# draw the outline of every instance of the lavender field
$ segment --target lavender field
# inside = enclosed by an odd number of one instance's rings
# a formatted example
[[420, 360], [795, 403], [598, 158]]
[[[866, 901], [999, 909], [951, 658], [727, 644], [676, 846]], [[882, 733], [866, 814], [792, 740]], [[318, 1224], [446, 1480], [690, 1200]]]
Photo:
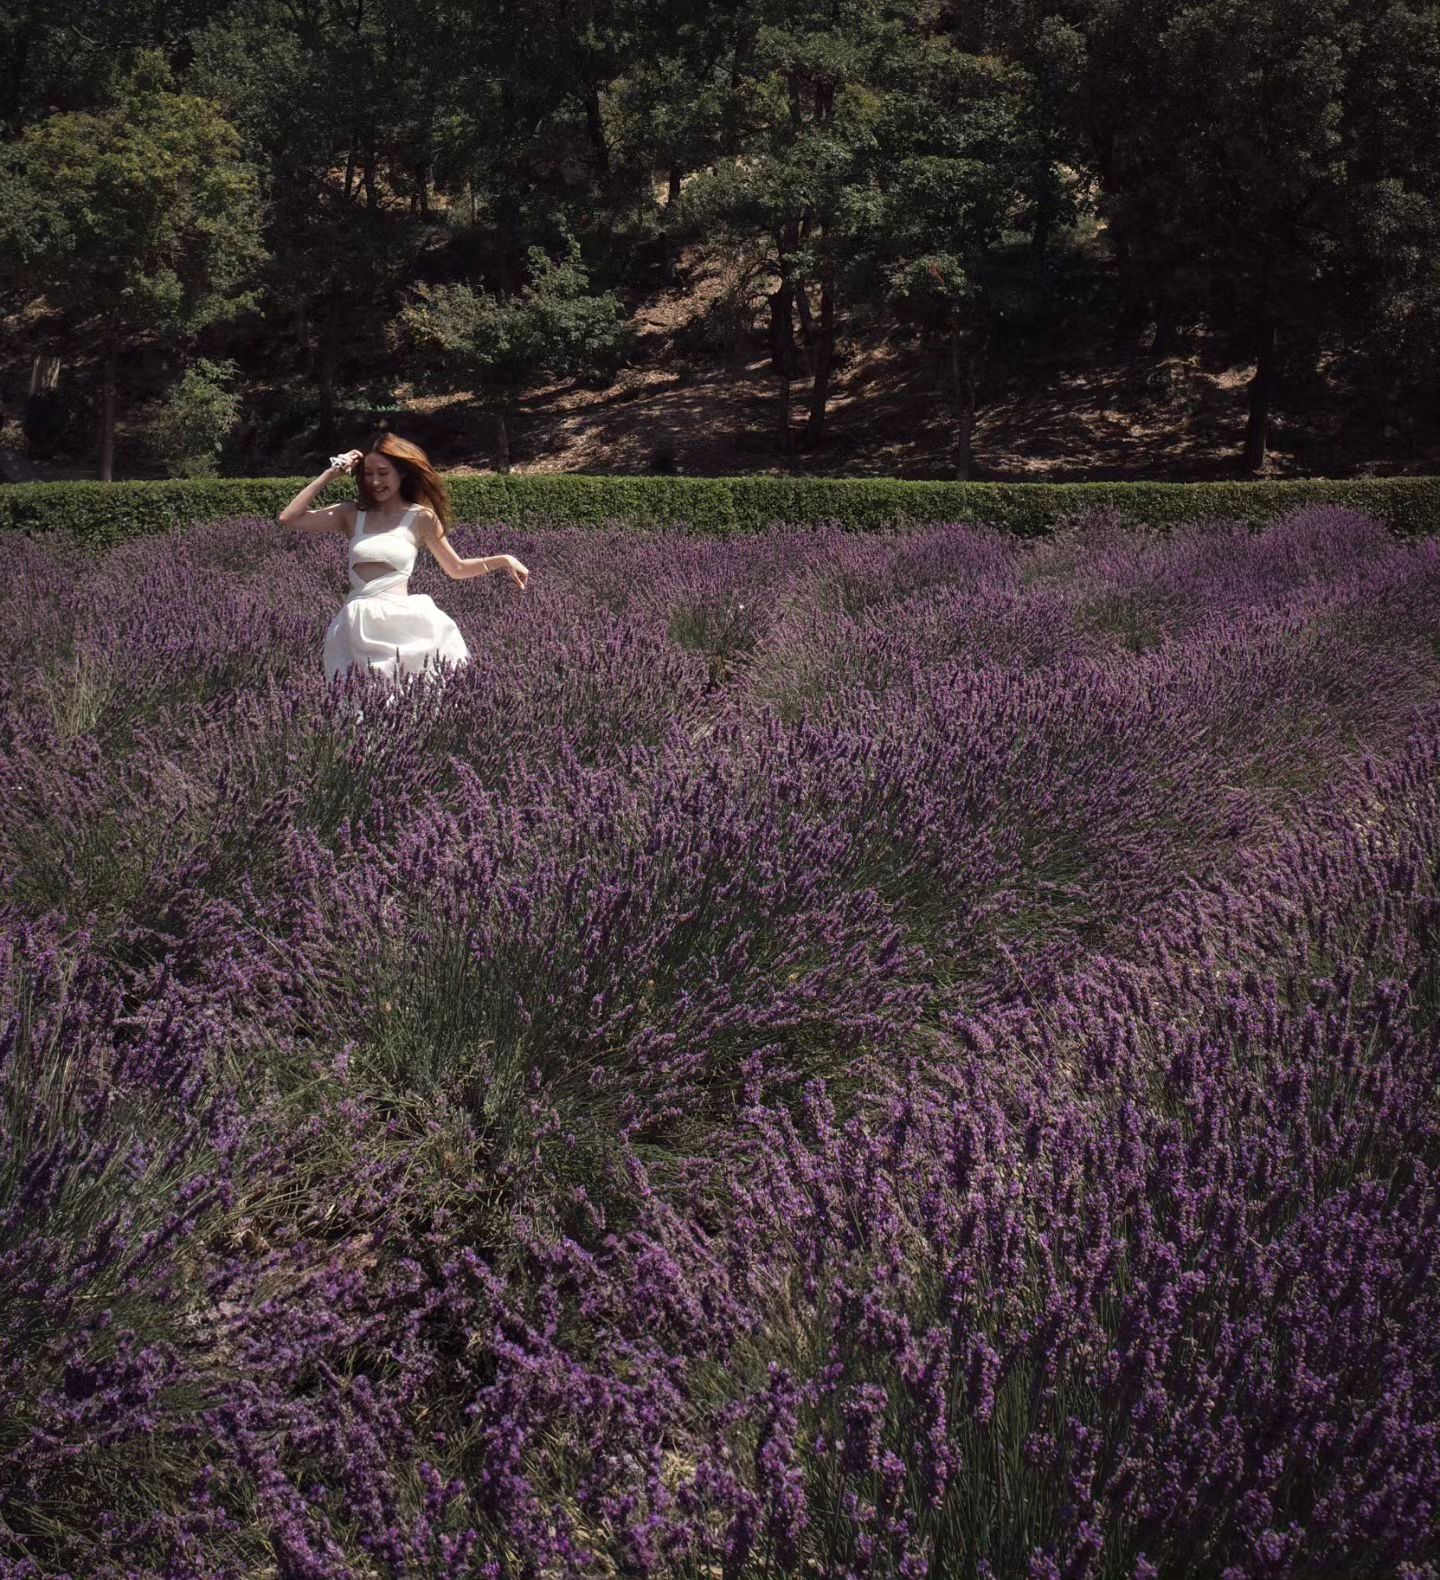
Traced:
[[1348, 510], [1312, 507], [1259, 532], [1221, 522], [1155, 535], [1094, 514], [1033, 542], [962, 525], [887, 535], [788, 530], [718, 542], [597, 530], [456, 532], [461, 553], [515, 552], [533, 573], [523, 597], [493, 580], [451, 583], [427, 560], [411, 583], [455, 615], [476, 658], [436, 687], [322, 679], [319, 637], [346, 587], [339, 545], [236, 519], [87, 556], [16, 539], [20, 589], [0, 636], [0, 1580], [366, 1580], [370, 1577], [953, 1577], [957, 1580], [1437, 1580], [1440, 1551], [1440, 540], [1404, 541]]

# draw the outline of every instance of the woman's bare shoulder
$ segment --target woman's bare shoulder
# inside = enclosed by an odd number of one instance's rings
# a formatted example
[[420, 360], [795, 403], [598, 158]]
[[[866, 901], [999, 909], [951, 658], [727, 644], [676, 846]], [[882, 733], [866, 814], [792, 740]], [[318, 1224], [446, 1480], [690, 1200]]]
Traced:
[[441, 530], [438, 518], [430, 507], [423, 505], [416, 506], [415, 523], [416, 527], [421, 536], [427, 540], [438, 536]]

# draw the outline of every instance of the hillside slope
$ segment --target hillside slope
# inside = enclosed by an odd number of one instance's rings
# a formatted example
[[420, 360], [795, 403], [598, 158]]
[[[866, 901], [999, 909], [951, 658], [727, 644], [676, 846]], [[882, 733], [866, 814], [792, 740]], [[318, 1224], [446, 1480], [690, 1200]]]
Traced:
[[[511, 431], [512, 469], [520, 473], [679, 471], [691, 475], [782, 472], [934, 478], [952, 476], [953, 426], [919, 366], [915, 349], [865, 331], [841, 339], [823, 447], [783, 459], [775, 440], [778, 382], [770, 368], [762, 314], [756, 311], [728, 350], [717, 347], [705, 317], [726, 287], [721, 264], [693, 250], [682, 257], [678, 285], [633, 305], [641, 333], [642, 357], [609, 388], [594, 390], [568, 380], [528, 390]], [[1254, 368], [1232, 363], [1208, 337], [1193, 336], [1185, 354], [1159, 359], [1137, 350], [1117, 348], [1101, 326], [1090, 339], [1023, 362], [983, 397], [975, 428], [973, 477], [995, 480], [1208, 479], [1235, 476], [1245, 421], [1245, 386]], [[1277, 476], [1440, 472], [1440, 414], [1397, 406], [1382, 410], [1317, 375], [1304, 390], [1286, 390], [1275, 412], [1267, 473]], [[357, 442], [377, 422], [416, 439], [449, 471], [492, 470], [495, 423], [466, 392], [444, 399], [414, 399], [403, 380], [394, 387], [399, 410], [345, 408], [341, 443]], [[25, 454], [19, 421], [38, 335], [17, 326], [0, 357], [0, 478], [93, 477], [92, 462], [83, 453], [40, 462]], [[323, 458], [315, 432], [298, 423], [286, 443], [247, 447], [243, 471], [305, 473]], [[156, 469], [135, 433], [141, 405], [134, 399], [121, 416], [117, 464], [121, 476], [155, 475]], [[809, 379], [791, 385], [791, 424], [797, 435], [808, 411]], [[258, 404], [284, 397], [285, 387], [254, 385], [248, 392]], [[91, 373], [82, 357], [68, 364], [65, 377], [83, 383]]]

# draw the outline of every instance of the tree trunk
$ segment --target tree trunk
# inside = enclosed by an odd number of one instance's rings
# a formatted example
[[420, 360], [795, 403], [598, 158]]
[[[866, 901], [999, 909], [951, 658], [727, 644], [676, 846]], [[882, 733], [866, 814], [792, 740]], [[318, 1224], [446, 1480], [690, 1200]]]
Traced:
[[957, 423], [954, 471], [954, 481], [965, 481], [969, 478], [973, 460], [973, 435], [975, 420], [974, 384], [967, 381]]
[[610, 168], [608, 151], [600, 109], [598, 88], [591, 85], [586, 95], [585, 103], [587, 130], [595, 154], [597, 170], [601, 176], [608, 175]]
[[501, 410], [496, 412], [497, 426], [496, 451], [497, 459], [497, 471], [503, 474], [508, 474], [511, 468], [510, 459], [510, 445], [509, 416], [507, 412]]
[[973, 460], [973, 434], [976, 402], [973, 370], [961, 356], [958, 332], [951, 331], [951, 369], [954, 400], [957, 418], [954, 464], [954, 481], [968, 480]]
[[1245, 470], [1255, 473], [1263, 468], [1267, 454], [1270, 406], [1273, 395], [1276, 358], [1276, 330], [1273, 321], [1266, 320], [1259, 334], [1256, 371], [1247, 389], [1247, 422], [1243, 449], [1242, 464]]
[[1178, 306], [1170, 292], [1162, 285], [1158, 292], [1155, 303], [1155, 330], [1149, 353], [1156, 358], [1168, 357], [1174, 354], [1178, 346]]
[[501, 226], [501, 245], [495, 249], [494, 264], [496, 279], [496, 294], [503, 300], [508, 300], [516, 291], [516, 274], [511, 262], [514, 239], [509, 226], [502, 219]]
[[822, 262], [819, 325], [814, 341], [814, 377], [804, 444], [807, 449], [818, 448], [823, 441], [835, 336], [833, 264], [827, 256]]
[[1120, 312], [1115, 325], [1115, 344], [1121, 348], [1132, 348], [1149, 316], [1149, 292], [1143, 269], [1137, 262], [1127, 234], [1116, 224], [1110, 227], [1119, 277]]
[[1037, 263], [1043, 263], [1048, 249], [1050, 235], [1053, 228], [1053, 218], [1042, 210], [1036, 214], [1031, 236], [1030, 249], [1032, 259]]
[[814, 374], [814, 363], [812, 353], [815, 337], [815, 333], [809, 299], [807, 282], [799, 281], [796, 285], [794, 296], [800, 331], [800, 339], [799, 348], [803, 354], [806, 372]]
[[105, 350], [102, 357], [102, 394], [100, 420], [100, 452], [99, 479], [106, 482], [113, 481], [116, 411], [117, 351], [112, 347]]
[[768, 298], [771, 310], [770, 339], [772, 365], [777, 373], [789, 378], [793, 371], [796, 353], [792, 312], [794, 290], [790, 281], [786, 280]]
[[793, 452], [794, 443], [790, 428], [790, 387], [799, 355], [795, 342], [793, 313], [795, 293], [795, 286], [789, 274], [786, 260], [797, 239], [797, 223], [789, 222], [781, 227], [778, 251], [781, 282], [778, 288], [769, 298], [771, 309], [770, 339], [772, 364], [780, 379], [780, 394], [777, 418], [777, 432], [782, 452], [788, 455]]
[[795, 222], [786, 222], [781, 227], [778, 239], [778, 269], [781, 284], [768, 298], [771, 309], [770, 342], [773, 366], [787, 378], [794, 377], [798, 352], [795, 344], [793, 314], [795, 298], [795, 287], [787, 265], [787, 258], [796, 243], [797, 229]]
[[57, 386], [62, 364], [61, 356], [38, 354], [33, 357], [28, 394], [34, 397], [37, 393], [53, 391]]
[[663, 233], [664, 252], [663, 261], [663, 278], [667, 284], [675, 284], [678, 248], [669, 226], [669, 219], [679, 198], [681, 189], [681, 169], [678, 163], [672, 163], [669, 168], [666, 208], [666, 227]]
[[820, 334], [815, 326], [809, 303], [808, 286], [800, 281], [795, 288], [794, 298], [800, 323], [800, 337], [795, 349], [801, 365], [795, 369], [797, 374], [801, 372], [813, 379], [817, 373], [816, 346]]
[[776, 437], [778, 445], [782, 454], [788, 456], [793, 454], [795, 446], [790, 424], [791, 381], [788, 374], [781, 372], [777, 411]]
[[377, 149], [372, 127], [367, 143], [366, 152], [361, 173], [362, 181], [366, 195], [366, 207], [372, 210], [378, 207], [378, 194], [376, 188]]
[[754, 324], [747, 317], [737, 313], [734, 316], [727, 349], [726, 372], [732, 378], [738, 375], [745, 364], [748, 338]]
[[789, 279], [784, 279], [778, 290], [770, 296], [771, 316], [770, 332], [772, 363], [780, 381], [777, 421], [777, 434], [782, 452], [788, 455], [793, 449], [793, 437], [790, 431], [790, 385], [796, 354], [792, 308], [794, 289]]
[[336, 387], [336, 359], [334, 342], [328, 327], [322, 325], [318, 359], [319, 415], [317, 439], [321, 448], [327, 448], [334, 443], [336, 429], [335, 399]]
[[1037, 262], [1042, 262], [1046, 255], [1058, 212], [1059, 202], [1055, 187], [1054, 167], [1047, 165], [1040, 170], [1035, 197], [1036, 207], [1030, 247], [1032, 257]]

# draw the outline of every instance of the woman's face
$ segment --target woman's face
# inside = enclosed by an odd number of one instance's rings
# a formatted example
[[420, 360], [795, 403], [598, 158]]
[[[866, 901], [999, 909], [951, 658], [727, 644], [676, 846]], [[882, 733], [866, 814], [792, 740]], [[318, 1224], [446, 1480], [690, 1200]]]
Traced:
[[372, 452], [365, 455], [362, 465], [367, 490], [378, 505], [386, 504], [399, 497], [401, 477], [397, 469], [386, 456], [379, 452]]

